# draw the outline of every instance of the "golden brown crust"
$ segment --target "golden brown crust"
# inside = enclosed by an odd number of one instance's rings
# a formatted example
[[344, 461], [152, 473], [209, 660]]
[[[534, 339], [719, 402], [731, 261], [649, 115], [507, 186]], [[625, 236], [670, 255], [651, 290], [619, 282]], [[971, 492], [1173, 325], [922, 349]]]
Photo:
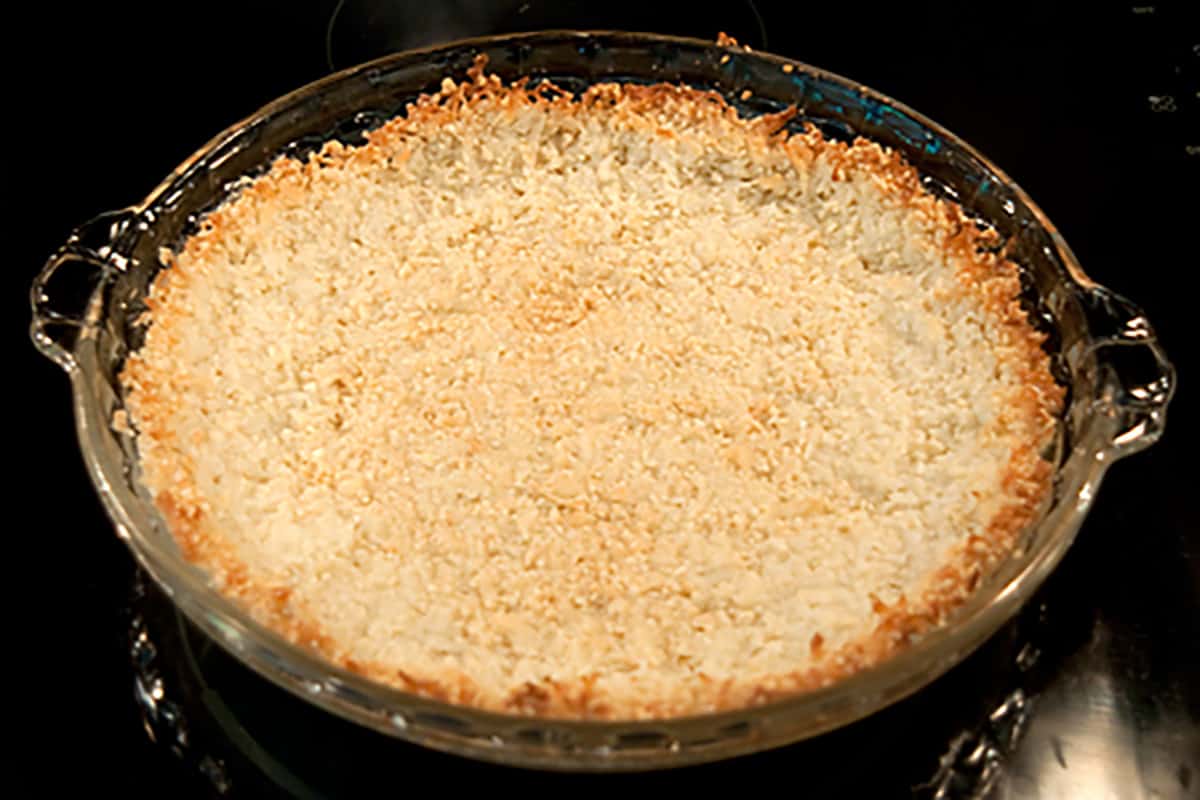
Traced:
[[[1019, 533], [1037, 517], [1052, 471], [1038, 451], [1052, 433], [1063, 392], [1051, 377], [1040, 334], [1030, 325], [1017, 300], [1020, 289], [1017, 266], [992, 252], [995, 234], [977, 227], [958, 206], [934, 198], [923, 190], [917, 172], [897, 155], [863, 139], [851, 145], [826, 140], [815, 130], [789, 136], [782, 128], [796, 112], [792, 109], [745, 125], [748, 145], [761, 151], [779, 147], [798, 168], [812, 164], [818, 155], [832, 164], [834, 181], [869, 175], [888, 199], [936, 225], [944, 251], [957, 268], [963, 292], [977, 293], [988, 313], [1001, 322], [1003, 345], [1018, 370], [1022, 385], [1006, 413], [1008, 421], [1036, 433], [1028, 445], [1012, 453], [1004, 480], [1008, 500], [993, 514], [986, 537], [970, 536], [916, 596], [889, 605], [874, 600], [878, 622], [871, 635], [831, 651], [819, 632], [810, 640], [815, 666], [786, 674], [716, 678], [701, 675], [702, 686], [687, 697], [669, 697], [633, 705], [596, 691], [594, 674], [569, 681], [528, 682], [499, 697], [481, 692], [467, 674], [416, 676], [388, 665], [350, 657], [316, 622], [292, 590], [266, 576], [250, 574], [212, 525], [210, 509], [191, 484], [192, 465], [178, 455], [162, 472], [173, 473], [171, 488], [155, 498], [188, 560], [210, 569], [218, 589], [243, 604], [264, 625], [352, 671], [429, 698], [532, 716], [587, 718], [663, 717], [756, 705], [830, 684], [883, 661], [946, 619], [1011, 550]], [[466, 108], [490, 101], [503, 111], [538, 106], [573, 115], [594, 107], [619, 107], [633, 119], [666, 104], [699, 118], [737, 119], [736, 111], [717, 94], [678, 86], [597, 85], [577, 98], [546, 84], [505, 86], [477, 66], [466, 83], [447, 82], [439, 94], [420, 98], [404, 115], [369, 135], [369, 144], [353, 149], [331, 142], [305, 163], [280, 157], [266, 176], [249, 183], [240, 196], [261, 201], [302, 195], [306, 185], [318, 172], [385, 158], [403, 160], [411, 154], [397, 146], [411, 132], [449, 123]], [[134, 390], [132, 408], [141, 438], [166, 442], [173, 434], [168, 424], [171, 375], [134, 357], [122, 378]], [[184, 246], [188, 261], [195, 264], [216, 241], [237, 234], [237, 205], [214, 210]], [[164, 269], [148, 302], [152, 316], [172, 306], [171, 295], [194, 278], [184, 269]], [[155, 318], [158, 337], [180, 337], [188, 320], [168, 315]], [[539, 317], [530, 324], [549, 324]]]

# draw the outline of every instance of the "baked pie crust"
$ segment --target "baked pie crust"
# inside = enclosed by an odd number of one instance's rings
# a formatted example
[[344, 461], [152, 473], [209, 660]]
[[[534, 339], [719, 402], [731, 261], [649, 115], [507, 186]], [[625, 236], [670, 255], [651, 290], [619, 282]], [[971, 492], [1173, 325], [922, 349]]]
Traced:
[[187, 557], [266, 625], [348, 669], [411, 691], [479, 708], [555, 717], [654, 718], [742, 707], [832, 683], [885, 659], [945, 618], [1012, 547], [1047, 493], [1051, 466], [1041, 457], [1062, 399], [1037, 333], [1020, 307], [1017, 267], [995, 252], [996, 237], [926, 191], [902, 157], [864, 139], [848, 144], [785, 129], [793, 111], [745, 120], [718, 95], [675, 85], [596, 85], [577, 97], [548, 85], [507, 84], [477, 68], [464, 83], [448, 81], [352, 148], [331, 142], [305, 162], [283, 157], [208, 216], [154, 281], [146, 340], [122, 371], [146, 484]]

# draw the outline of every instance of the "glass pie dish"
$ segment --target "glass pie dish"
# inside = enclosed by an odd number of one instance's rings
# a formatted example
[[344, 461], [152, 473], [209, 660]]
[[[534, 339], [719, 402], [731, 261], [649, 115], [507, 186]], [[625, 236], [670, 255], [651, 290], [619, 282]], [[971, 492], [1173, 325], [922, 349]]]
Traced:
[[[140, 204], [98, 217], [80, 227], [47, 263], [31, 288], [33, 342], [71, 376], [77, 431], [88, 470], [121, 539], [184, 614], [250, 668], [326, 710], [390, 735], [451, 752], [503, 763], [561, 769], [615, 770], [663, 767], [718, 759], [792, 742], [850, 723], [916, 691], [963, 659], [1015, 614], [1060, 560], [1076, 534], [1107, 468], [1117, 459], [1146, 447], [1161, 435], [1174, 382], [1174, 372], [1145, 317], [1134, 305], [1089, 280], [1048, 219], [1009, 178], [953, 135], [895, 101], [845, 79], [796, 62], [731, 46], [678, 38], [622, 33], [547, 32], [479, 39], [394, 55], [325, 78], [280, 99], [227, 130], [186, 161]], [[266, 628], [212, 586], [203, 571], [188, 562], [139, 479], [136, 441], [125, 423], [120, 372], [127, 356], [141, 345], [146, 295], [163, 260], [159, 254], [193, 232], [201, 216], [282, 153], [302, 157], [332, 138], [351, 144], [449, 76], [460, 77], [483, 54], [489, 71], [506, 80], [546, 78], [575, 93], [597, 82], [676, 83], [717, 91], [747, 117], [797, 107], [791, 128], [809, 123], [836, 140], [864, 137], [896, 150], [920, 171], [927, 190], [956, 202], [979, 223], [995, 229], [1007, 256], [1021, 266], [1026, 310], [1047, 336], [1055, 376], [1068, 390], [1055, 444], [1046, 454], [1054, 469], [1053, 487], [1035, 523], [1023, 532], [1014, 551], [948, 620], [897, 655], [825, 688], [751, 708], [704, 715], [636, 722], [546, 719], [481, 711], [406, 693], [339, 668]]]

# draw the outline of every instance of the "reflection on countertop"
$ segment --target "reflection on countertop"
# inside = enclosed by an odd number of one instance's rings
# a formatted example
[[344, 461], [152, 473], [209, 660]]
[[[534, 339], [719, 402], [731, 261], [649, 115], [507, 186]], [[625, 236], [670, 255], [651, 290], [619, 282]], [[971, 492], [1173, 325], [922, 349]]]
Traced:
[[1167, 676], [1156, 676], [1142, 654], [1130, 651], [1140, 643], [1135, 639], [1116, 639], [1104, 624], [1097, 622], [1086, 645], [1064, 663], [1055, 681], [1036, 698], [1036, 711], [1024, 736], [990, 796], [998, 800], [1021, 798], [1180, 798], [1200, 796], [1200, 722], [1195, 709], [1196, 675], [1189, 689]]

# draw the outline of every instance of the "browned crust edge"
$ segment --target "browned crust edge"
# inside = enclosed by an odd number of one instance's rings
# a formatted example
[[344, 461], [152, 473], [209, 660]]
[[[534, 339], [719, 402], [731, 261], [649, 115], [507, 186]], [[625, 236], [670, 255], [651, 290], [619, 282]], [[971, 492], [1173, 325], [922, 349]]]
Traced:
[[[343, 652], [290, 589], [254, 577], [207, 520], [210, 509], [191, 483], [189, 464], [173, 463], [175, 483], [155, 498], [187, 560], [209, 569], [217, 589], [246, 607], [259, 622], [338, 665], [382, 683], [441, 701], [530, 716], [597, 719], [663, 718], [759, 705], [831, 684], [890, 658], [949, 617], [1012, 549], [1020, 532], [1037, 518], [1054, 470], [1040, 455], [1040, 445], [1051, 437], [1064, 392], [1051, 376], [1041, 334], [1033, 328], [1019, 304], [1020, 284], [1017, 265], [995, 253], [996, 233], [980, 228], [955, 204], [935, 198], [923, 189], [917, 171], [897, 154], [863, 138], [848, 144], [825, 140], [816, 129], [790, 135], [780, 130], [797, 112], [793, 109], [743, 123], [756, 148], [780, 147], [798, 168], [812, 162], [818, 152], [833, 165], [835, 181], [867, 173], [886, 196], [934, 224], [966, 290], [981, 297], [984, 309], [1001, 323], [1003, 343], [1013, 351], [1021, 383], [1006, 412], [1008, 421], [1035, 433], [1028, 445], [1014, 449], [1002, 482], [1010, 500], [991, 518], [986, 537], [970, 536], [916, 596], [888, 607], [875, 600], [878, 624], [872, 633], [829, 653], [818, 635], [811, 644], [817, 666], [785, 674], [716, 679], [702, 675], [688, 702], [676, 697], [634, 702], [597, 693], [594, 675], [567, 682], [526, 683], [499, 697], [482, 693], [467, 674], [412, 675], [389, 665], [357, 661]], [[197, 258], [234, 223], [242, 197], [265, 201], [280, 194], [300, 191], [316, 171], [373, 159], [409, 132], [454, 118], [463, 108], [495, 100], [504, 108], [545, 105], [570, 114], [596, 106], [624, 106], [632, 116], [668, 100], [690, 104], [698, 117], [737, 119], [737, 113], [719, 94], [673, 85], [595, 85], [578, 99], [546, 82], [532, 88], [523, 80], [508, 87], [477, 63], [462, 84], [447, 80], [439, 93], [420, 98], [407, 112], [368, 135], [368, 144], [352, 149], [332, 141], [305, 163], [281, 156], [264, 176], [249, 183], [236, 200], [213, 211], [184, 246], [189, 258]], [[170, 409], [156, 385], [169, 378], [152, 370], [134, 354], [122, 375], [140, 435], [167, 440]], [[148, 303], [151, 315], [170, 306], [170, 296], [192, 278], [177, 267], [161, 272]], [[173, 338], [168, 319], [156, 322]]]

